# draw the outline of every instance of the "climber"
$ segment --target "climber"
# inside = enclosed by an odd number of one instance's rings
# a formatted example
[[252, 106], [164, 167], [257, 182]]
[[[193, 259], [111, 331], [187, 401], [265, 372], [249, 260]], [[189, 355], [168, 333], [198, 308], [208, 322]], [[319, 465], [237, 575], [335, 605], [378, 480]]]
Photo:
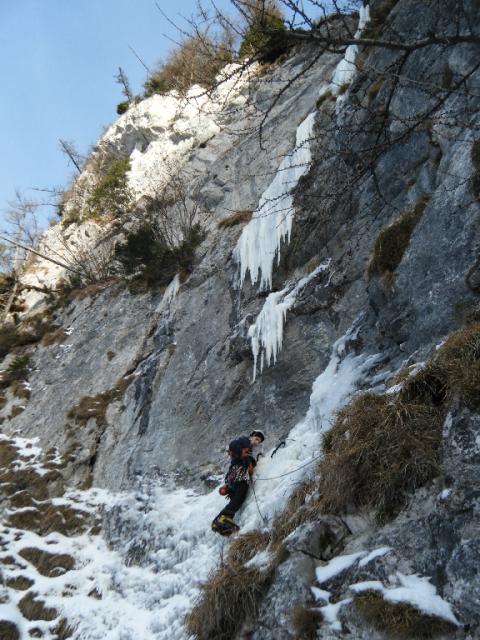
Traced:
[[257, 446], [265, 440], [264, 432], [256, 430], [251, 432], [249, 436], [242, 436], [232, 441], [229, 446], [228, 454], [231, 458], [230, 466], [225, 477], [225, 484], [218, 491], [229, 499], [229, 503], [216, 517], [212, 522], [212, 530], [222, 535], [227, 536], [239, 530], [233, 519], [235, 514], [240, 508], [246, 499], [253, 470], [257, 463], [252, 452], [253, 447]]

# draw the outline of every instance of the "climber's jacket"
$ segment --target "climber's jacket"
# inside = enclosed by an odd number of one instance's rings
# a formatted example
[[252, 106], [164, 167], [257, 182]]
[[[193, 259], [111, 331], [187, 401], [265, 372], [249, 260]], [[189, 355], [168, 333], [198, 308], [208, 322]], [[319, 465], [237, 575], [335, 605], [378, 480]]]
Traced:
[[252, 447], [250, 440], [247, 436], [242, 436], [229, 443], [228, 454], [231, 458], [231, 464], [224, 480], [228, 486], [232, 486], [234, 483], [243, 481], [248, 482], [255, 466], [256, 462], [252, 452]]

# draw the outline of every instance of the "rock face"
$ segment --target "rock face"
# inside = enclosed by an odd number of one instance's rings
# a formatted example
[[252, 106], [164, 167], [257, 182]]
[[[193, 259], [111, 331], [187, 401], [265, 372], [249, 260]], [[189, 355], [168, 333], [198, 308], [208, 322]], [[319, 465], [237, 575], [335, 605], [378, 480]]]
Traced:
[[[219, 115], [220, 125], [209, 124], [201, 134], [192, 134], [183, 111], [167, 138], [195, 179], [206, 236], [196, 251], [192, 272], [176, 292], [133, 295], [117, 284], [56, 310], [53, 319], [66, 335], [60, 344], [42, 344], [32, 350], [28, 380], [30, 396], [15, 417], [13, 392], [8, 391], [1, 413], [3, 432], [36, 439], [44, 449], [56, 446], [65, 457], [64, 478], [77, 487], [93, 485], [113, 492], [137, 490], [139, 483], [173, 478], [201, 493], [206, 489], [201, 480], [221, 472], [223, 443], [256, 427], [266, 431], [270, 445], [284, 439], [307, 412], [313, 383], [329, 364], [335, 344], [354, 327], [341, 357], [375, 357], [356, 387], [385, 393], [385, 383], [398, 369], [424, 361], [477, 305], [479, 202], [472, 190], [472, 144], [477, 136], [480, 74], [472, 71], [478, 58], [478, 43], [454, 47], [432, 46], [409, 52], [383, 48], [360, 51], [351, 85], [333, 91], [330, 82], [341, 56], [326, 53], [315, 63], [316, 48], [305, 45], [269, 73], [267, 81], [254, 84], [250, 106], [240, 113], [248, 89], [242, 88]], [[400, 575], [428, 576], [438, 595], [453, 606], [456, 622], [450, 636], [472, 640], [480, 636], [479, 521], [480, 417], [455, 397], [444, 426], [442, 463], [438, 479], [414, 493], [407, 507], [388, 524], [378, 525], [369, 513], [330, 515], [302, 524], [285, 541], [288, 556], [277, 569], [254, 620], [237, 637], [268, 640], [301, 638], [291, 625], [291, 605], [320, 606], [324, 620], [317, 637], [381, 638], [356, 608], [351, 585], [372, 580], [386, 589], [397, 588]], [[261, 292], [247, 279], [241, 288], [234, 250], [245, 223], [219, 226], [234, 212], [256, 209], [283, 156], [293, 150], [298, 125], [315, 111], [310, 166], [293, 190], [295, 215], [290, 239], [282, 244], [273, 273], [272, 291], [290, 290], [321, 263], [329, 266], [307, 280], [287, 312], [278, 360], [254, 379], [249, 331], [265, 304], [267, 292]], [[431, 30], [448, 34], [456, 3], [446, 0], [440, 3], [400, 0], [396, 2], [371, 2], [371, 12], [383, 10], [399, 39], [420, 38]], [[138, 113], [121, 117], [103, 142], [133, 153], [135, 192], [142, 194], [142, 140], [147, 129], [153, 147], [169, 127], [154, 127], [148, 117], [148, 105], [140, 105]], [[130, 544], [126, 562], [153, 563], [155, 545], [141, 537], [137, 520], [124, 521], [115, 509], [106, 518], [105, 532], [114, 547]], [[339, 556], [360, 553], [348, 567], [317, 585], [314, 571]], [[269, 112], [260, 141], [256, 111], [272, 103], [277, 88], [304, 70], [285, 90]], [[465, 2], [459, 28], [475, 21], [475, 2]], [[448, 92], [467, 72], [466, 90]], [[30, 265], [29, 283], [42, 264]], [[150, 637], [167, 638], [161, 625]], [[381, 553], [362, 563], [368, 552], [380, 549]], [[402, 251], [399, 237], [410, 223]], [[384, 248], [393, 231], [395, 242], [390, 250]], [[181, 153], [174, 144], [182, 128]]]

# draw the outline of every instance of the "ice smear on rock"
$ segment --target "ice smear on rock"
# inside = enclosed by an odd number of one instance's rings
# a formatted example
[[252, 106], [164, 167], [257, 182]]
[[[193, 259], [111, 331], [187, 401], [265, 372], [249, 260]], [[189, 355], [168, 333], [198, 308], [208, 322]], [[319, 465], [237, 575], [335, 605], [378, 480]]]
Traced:
[[248, 270], [253, 285], [259, 280], [261, 289], [271, 288], [274, 257], [280, 258], [280, 249], [283, 241], [289, 242], [294, 214], [292, 191], [300, 179], [309, 170], [311, 159], [310, 143], [313, 136], [313, 129], [316, 111], [307, 116], [297, 129], [295, 148], [292, 153], [284, 157], [273, 180], [264, 192], [250, 222], [244, 228], [235, 249], [235, 256], [240, 265], [240, 279], [242, 285]]
[[330, 261], [320, 265], [294, 285], [290, 284], [280, 291], [269, 294], [260, 313], [255, 322], [249, 329], [248, 335], [251, 340], [251, 347], [254, 358], [253, 373], [253, 381], [255, 381], [259, 354], [261, 355], [260, 364], [260, 374], [265, 366], [269, 366], [276, 363], [277, 356], [281, 349], [283, 341], [283, 330], [287, 311], [291, 309], [303, 288], [320, 273], [328, 268]]
[[[352, 45], [347, 46], [344, 57], [338, 64], [333, 74], [331, 82], [331, 91], [332, 95], [337, 96], [343, 87], [350, 84], [358, 68], [355, 63], [358, 52], [358, 45]], [[357, 39], [361, 36], [362, 32], [370, 18], [370, 9], [368, 5], [360, 7], [359, 14], [359, 22], [357, 30], [354, 37]]]

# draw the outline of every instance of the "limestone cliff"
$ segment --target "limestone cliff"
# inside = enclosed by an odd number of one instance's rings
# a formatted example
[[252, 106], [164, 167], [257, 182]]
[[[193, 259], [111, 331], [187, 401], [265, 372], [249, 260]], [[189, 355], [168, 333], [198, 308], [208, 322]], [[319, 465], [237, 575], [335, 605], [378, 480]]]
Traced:
[[[477, 148], [480, 80], [477, 43], [441, 44], [410, 51], [352, 46], [317, 58], [318, 49], [310, 42], [267, 70], [251, 70], [251, 78], [220, 85], [211, 97], [193, 88], [187, 99], [156, 95], [130, 108], [99, 141], [66, 206], [72, 224], [50, 228], [41, 241], [41, 251], [69, 264], [109, 254], [135, 224], [133, 218], [101, 220], [82, 218], [98, 176], [95, 173], [111, 151], [129, 159], [128, 188], [139, 206], [171, 180], [173, 170], [187, 178], [203, 232], [188, 273], [178, 274], [166, 288], [137, 293], [118, 277], [72, 291], [60, 301], [56, 291], [68, 274], [63, 267], [38, 258], [27, 263], [15, 317], [23, 341], [4, 353], [0, 463], [4, 522], [1, 538], [3, 638], [189, 638], [183, 618], [197, 602], [188, 629], [197, 629], [197, 639], [249, 639], [431, 637], [480, 637], [479, 557], [478, 223], [480, 214]], [[268, 434], [254, 487], [239, 519], [246, 546], [254, 550], [216, 572], [239, 616], [233, 621], [221, 596], [198, 586], [217, 568], [229, 547], [208, 529], [224, 500], [217, 493], [226, 461], [222, 452], [232, 437], [256, 427]], [[449, 36], [454, 14], [459, 30], [478, 27], [478, 3], [465, 0], [461, 14], [453, 0], [374, 2], [362, 11], [356, 37], [381, 37], [380, 14], [400, 40], [421, 39], [433, 31]], [[376, 440], [366, 440], [366, 450], [350, 454], [354, 414], [366, 396]], [[332, 463], [342, 458], [342, 445], [350, 457], [352, 500], [334, 495], [329, 475], [338, 473], [339, 489], [347, 470]], [[369, 498], [369, 486], [378, 482], [389, 499]], [[240, 575], [253, 588], [230, 592], [231, 584]], [[360, 463], [378, 446], [379, 455], [370, 470]], [[430, 438], [428, 455], [419, 443], [424, 432]], [[391, 407], [401, 416], [390, 433]], [[401, 428], [409, 429], [409, 440], [394, 439]]]

